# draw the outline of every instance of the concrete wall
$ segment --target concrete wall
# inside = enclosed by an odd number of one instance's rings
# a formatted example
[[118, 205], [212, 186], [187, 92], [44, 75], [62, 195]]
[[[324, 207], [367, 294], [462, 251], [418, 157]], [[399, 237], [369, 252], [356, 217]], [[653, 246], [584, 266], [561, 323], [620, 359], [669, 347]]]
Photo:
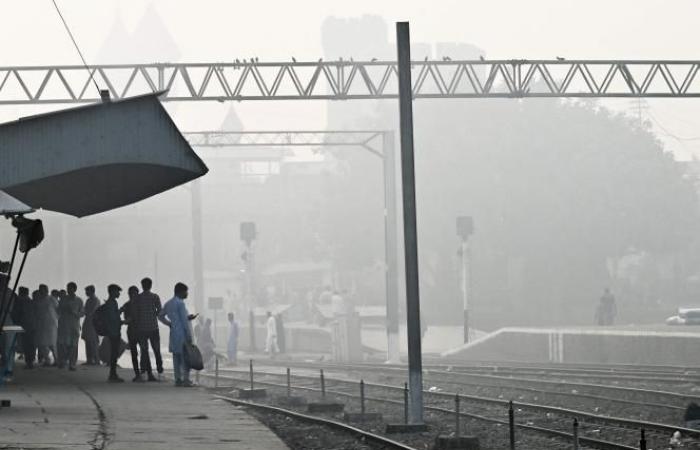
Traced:
[[651, 329], [613, 328], [504, 328], [473, 342], [443, 353], [443, 356], [458, 360], [489, 361], [548, 362], [605, 364], [606, 363], [629, 364], [694, 366], [698, 364], [698, 349], [700, 345], [700, 333], [697, 327], [684, 327], [680, 329], [660, 327]]

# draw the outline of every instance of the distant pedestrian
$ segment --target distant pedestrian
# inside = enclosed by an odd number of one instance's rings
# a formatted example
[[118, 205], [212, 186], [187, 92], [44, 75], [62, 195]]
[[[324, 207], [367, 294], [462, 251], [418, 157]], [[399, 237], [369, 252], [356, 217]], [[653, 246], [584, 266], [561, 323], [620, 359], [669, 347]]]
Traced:
[[281, 312], [275, 315], [275, 319], [277, 335], [277, 342], [278, 348], [280, 353], [286, 353], [286, 346], [285, 331], [282, 314]]
[[194, 343], [199, 346], [201, 345], [202, 339], [202, 334], [204, 327], [204, 317], [200, 316], [198, 316], [196, 323], [194, 327]]
[[98, 351], [100, 342], [99, 341], [99, 336], [94, 328], [93, 321], [94, 313], [101, 304], [101, 302], [95, 293], [95, 288], [92, 284], [85, 288], [86, 299], [85, 306], [85, 318], [83, 322], [82, 334], [81, 337], [85, 341], [86, 365], [99, 365], [99, 355]]
[[57, 343], [58, 321], [58, 306], [59, 302], [58, 298], [59, 292], [55, 289], [49, 294], [48, 287], [44, 284], [40, 284], [38, 289], [31, 294], [35, 302], [35, 309], [37, 316], [37, 325], [35, 333], [35, 343], [38, 349], [38, 357], [39, 363], [45, 366], [49, 366], [57, 364], [58, 360]]
[[78, 347], [80, 336], [80, 320], [84, 315], [84, 309], [82, 299], [76, 295], [77, 285], [73, 282], [69, 282], [67, 286], [67, 292], [65, 296], [59, 303], [58, 311], [59, 315], [58, 337], [59, 355], [58, 368], [64, 367], [67, 363], [69, 370], [74, 371], [76, 367], [78, 352]]
[[[131, 355], [132, 365], [135, 375], [132, 382], [143, 382], [144, 380], [139, 365], [139, 348], [143, 354], [145, 345], [141, 335], [138, 330], [137, 325], [137, 307], [136, 302], [138, 301], [139, 293], [137, 286], [130, 286], [128, 289], [128, 298], [127, 302], [123, 304], [120, 310], [124, 317], [124, 321], [127, 325], [127, 339]], [[149, 373], [149, 377], [153, 378], [153, 374]]]
[[609, 326], [614, 324], [617, 313], [616, 301], [614, 295], [611, 293], [609, 288], [606, 288], [602, 296], [596, 309], [595, 319], [599, 326]]
[[193, 340], [189, 320], [197, 316], [189, 316], [185, 304], [185, 300], [188, 296], [188, 287], [183, 283], [179, 282], [175, 285], [174, 292], [174, 296], [166, 302], [158, 317], [160, 321], [170, 328], [169, 345], [169, 350], [173, 356], [173, 364], [175, 379], [175, 385], [179, 387], [190, 387], [194, 385], [190, 380], [190, 369], [184, 357], [184, 347], [185, 343], [192, 343]]
[[200, 337], [200, 341], [198, 344], [199, 349], [202, 356], [203, 362], [206, 365], [214, 358], [215, 354], [215, 342], [213, 338], [211, 329], [212, 321], [209, 317], [205, 321]]
[[[141, 359], [141, 367], [150, 370], [152, 366], [151, 365], [148, 347], [149, 342], [154, 354], [155, 362], [159, 378], [162, 378], [164, 369], [161, 351], [160, 337], [157, 318], [162, 309], [161, 301], [159, 296], [151, 291], [152, 287], [152, 280], [147, 277], [141, 280], [142, 291], [137, 302], [137, 326], [146, 341]], [[153, 381], [150, 376], [148, 381]]]
[[228, 339], [227, 344], [227, 352], [228, 360], [229, 364], [233, 365], [237, 365], [237, 350], [238, 344], [239, 326], [235, 319], [234, 313], [230, 312], [232, 313], [228, 313], [229, 329]]
[[266, 333], [266, 343], [265, 350], [270, 356], [274, 358], [275, 354], [279, 353], [279, 349], [277, 339], [277, 327], [275, 318], [270, 311], [267, 311]]
[[104, 338], [108, 340], [110, 351], [109, 363], [110, 367], [108, 382], [115, 383], [120, 383], [125, 381], [117, 375], [117, 361], [120, 355], [121, 349], [121, 326], [122, 324], [119, 312], [119, 307], [117, 301], [120, 295], [121, 287], [115, 284], [108, 285], [108, 298], [104, 305], [105, 310], [104, 315], [104, 320], [106, 334]]
[[29, 289], [26, 287], [20, 287], [14, 305], [12, 312], [12, 319], [16, 325], [20, 325], [25, 330], [21, 333], [22, 341], [22, 349], [24, 356], [25, 364], [25, 368], [32, 369], [34, 365], [36, 354], [35, 334], [37, 325], [36, 308], [35, 302], [29, 295]]

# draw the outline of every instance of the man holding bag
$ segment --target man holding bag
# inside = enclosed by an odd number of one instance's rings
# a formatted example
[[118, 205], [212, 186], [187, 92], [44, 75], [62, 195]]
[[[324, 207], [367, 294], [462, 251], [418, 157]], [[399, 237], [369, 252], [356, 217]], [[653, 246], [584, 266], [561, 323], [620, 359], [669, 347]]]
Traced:
[[174, 297], [166, 302], [158, 316], [160, 321], [170, 328], [169, 345], [169, 350], [173, 356], [173, 362], [175, 381], [175, 386], [182, 387], [191, 387], [195, 385], [190, 380], [190, 368], [185, 360], [184, 349], [185, 344], [192, 344], [192, 333], [188, 322], [197, 315], [189, 315], [184, 301], [188, 296], [188, 288], [184, 283], [178, 282], [174, 288]]

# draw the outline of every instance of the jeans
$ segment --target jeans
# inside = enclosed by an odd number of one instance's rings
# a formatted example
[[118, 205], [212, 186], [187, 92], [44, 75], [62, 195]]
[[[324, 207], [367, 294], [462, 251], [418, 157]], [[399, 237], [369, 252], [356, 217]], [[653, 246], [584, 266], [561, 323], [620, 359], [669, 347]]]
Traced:
[[110, 378], [118, 378], [117, 369], [117, 361], [119, 357], [120, 352], [121, 336], [108, 336], [110, 347]]
[[157, 370], [159, 374], [163, 373], [163, 364], [160, 347], [160, 339], [159, 330], [143, 332], [144, 345], [143, 348], [146, 349], [142, 352], [141, 361], [141, 367], [151, 368], [150, 357], [148, 350], [148, 344], [149, 340], [154, 353]]
[[173, 364], [175, 380], [177, 382], [190, 382], [190, 369], [187, 365], [185, 361], [184, 355], [181, 351], [177, 353], [173, 353]]

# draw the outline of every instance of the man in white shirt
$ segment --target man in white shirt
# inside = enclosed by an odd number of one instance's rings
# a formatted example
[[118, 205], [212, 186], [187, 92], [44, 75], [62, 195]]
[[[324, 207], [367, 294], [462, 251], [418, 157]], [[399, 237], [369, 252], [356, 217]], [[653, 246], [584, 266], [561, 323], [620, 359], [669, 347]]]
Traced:
[[267, 331], [265, 351], [272, 357], [277, 353], [279, 353], [279, 350], [277, 340], [277, 326], [275, 318], [270, 311], [267, 311], [267, 318], [266, 327]]

